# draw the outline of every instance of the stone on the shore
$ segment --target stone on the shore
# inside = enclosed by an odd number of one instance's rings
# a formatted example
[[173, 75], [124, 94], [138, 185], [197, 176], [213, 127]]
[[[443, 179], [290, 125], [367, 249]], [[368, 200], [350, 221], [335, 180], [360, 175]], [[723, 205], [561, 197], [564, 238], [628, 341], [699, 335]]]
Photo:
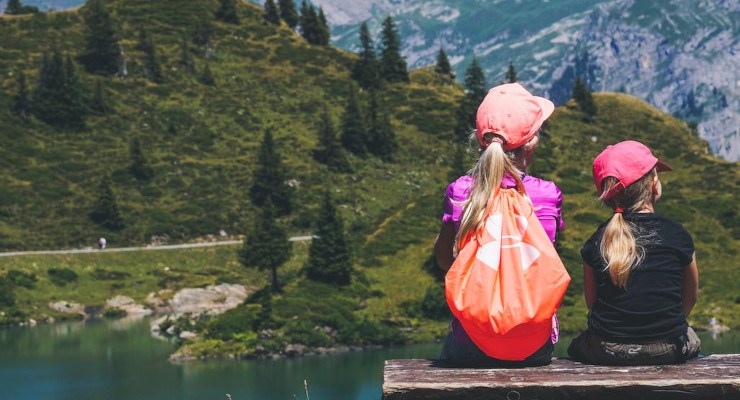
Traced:
[[85, 310], [83, 305], [77, 303], [61, 300], [60, 301], [49, 303], [49, 307], [54, 310], [61, 313], [77, 315], [86, 316]]
[[294, 357], [303, 356], [304, 353], [306, 349], [306, 346], [302, 344], [288, 344], [284, 350], [284, 354], [289, 357]]
[[189, 314], [194, 315], [206, 314], [215, 315], [220, 314], [241, 304], [249, 294], [253, 292], [256, 288], [237, 284], [220, 284], [218, 285], [211, 285], [204, 288], [186, 288], [181, 290], [170, 298], [171, 290], [163, 290], [157, 293], [150, 294], [147, 298], [147, 303], [159, 314], [171, 314], [178, 315]]
[[106, 308], [111, 309], [115, 309], [124, 311], [128, 316], [138, 316], [149, 315], [153, 313], [151, 309], [145, 306], [135, 303], [131, 297], [120, 295], [118, 295], [106, 301]]
[[193, 340], [197, 338], [198, 338], [198, 336], [195, 332], [189, 331], [182, 331], [179, 336], [180, 339], [185, 340]]

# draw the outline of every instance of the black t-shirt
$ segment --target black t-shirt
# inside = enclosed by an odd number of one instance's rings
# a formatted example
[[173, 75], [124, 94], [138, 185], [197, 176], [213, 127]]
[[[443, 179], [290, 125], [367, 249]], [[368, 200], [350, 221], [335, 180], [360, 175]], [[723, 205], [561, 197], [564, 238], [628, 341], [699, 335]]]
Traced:
[[641, 263], [632, 269], [625, 289], [618, 288], [612, 282], [599, 249], [605, 223], [588, 239], [581, 250], [581, 255], [585, 263], [593, 268], [597, 284], [597, 298], [589, 314], [588, 325], [591, 330], [607, 338], [623, 342], [659, 339], [673, 339], [686, 332], [688, 326], [682, 311], [682, 286], [684, 269], [691, 263], [694, 247], [691, 235], [679, 224], [657, 214], [651, 213], [623, 214], [624, 219], [638, 228], [645, 252], [645, 256]]

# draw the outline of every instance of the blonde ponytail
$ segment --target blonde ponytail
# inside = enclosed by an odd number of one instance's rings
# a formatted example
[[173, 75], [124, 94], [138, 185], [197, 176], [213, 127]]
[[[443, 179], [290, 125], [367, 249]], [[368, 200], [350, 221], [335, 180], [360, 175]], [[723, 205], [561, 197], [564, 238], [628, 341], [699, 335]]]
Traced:
[[614, 285], [621, 288], [626, 288], [627, 282], [632, 268], [641, 261], [643, 252], [637, 242], [631, 226], [625, 220], [621, 213], [615, 213], [605, 228], [600, 245], [600, 250]]
[[484, 150], [471, 173], [474, 179], [474, 183], [464, 209], [456, 239], [456, 243], [458, 250], [469, 234], [477, 231], [483, 225], [490, 202], [497, 194], [505, 174], [511, 175], [516, 181], [516, 187], [519, 192], [524, 193], [524, 187], [520, 177], [521, 172], [516, 168], [509, 155], [504, 151], [500, 142], [494, 140]]
[[[640, 264], [644, 257], [644, 248], [642, 243], [646, 236], [637, 231], [636, 227], [625, 220], [622, 211], [637, 212], [654, 201], [651, 186], [657, 171], [653, 169], [637, 181], [625, 188], [623, 192], [607, 200], [602, 199], [606, 204], [616, 210], [614, 215], [606, 225], [600, 244], [600, 250], [605, 266], [605, 270], [609, 272], [613, 285], [622, 288], [626, 288], [630, 274], [634, 267]], [[618, 183], [617, 178], [609, 177], [602, 182], [602, 194], [607, 192], [610, 188]]]

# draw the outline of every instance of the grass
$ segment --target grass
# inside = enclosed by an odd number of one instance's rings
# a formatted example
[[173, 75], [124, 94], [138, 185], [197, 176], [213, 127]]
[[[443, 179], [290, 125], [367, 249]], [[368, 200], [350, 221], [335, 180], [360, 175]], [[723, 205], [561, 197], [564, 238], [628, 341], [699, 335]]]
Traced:
[[[148, 294], [167, 288], [174, 290], [189, 287], [200, 287], [225, 282], [261, 286], [267, 282], [267, 277], [254, 270], [244, 268], [236, 261], [237, 246], [218, 246], [220, 247], [136, 252], [103, 252], [88, 254], [60, 255], [37, 255], [13, 257], [3, 257], [0, 261], [0, 271], [18, 271], [33, 275], [37, 278], [33, 288], [16, 287], [14, 291], [17, 299], [17, 308], [36, 320], [44, 320], [49, 317], [70, 318], [54, 312], [47, 307], [48, 303], [64, 300], [94, 307], [104, 305], [106, 300], [120, 294], [131, 297], [140, 304], [144, 304]], [[58, 271], [70, 271], [77, 277], [60, 280]]]
[[[139, 245], [158, 235], [172, 242], [190, 241], [223, 230], [233, 237], [245, 231], [255, 212], [246, 195], [256, 163], [256, 151], [264, 129], [272, 130], [291, 179], [298, 181], [295, 212], [284, 220], [293, 235], [308, 234], [314, 230], [321, 194], [326, 187], [332, 191], [354, 249], [356, 272], [353, 286], [337, 288], [305, 281], [300, 270], [307, 256], [308, 242], [294, 243], [293, 258], [280, 271], [284, 292], [276, 296], [253, 299], [226, 317], [218, 336], [188, 348], [197, 354], [238, 354], [256, 349], [262, 329], [273, 329], [279, 336], [269, 344], [277, 349], [294, 338], [318, 344], [391, 342], [397, 340], [427, 340], [445, 335], [446, 323], [425, 316], [420, 307], [426, 294], [440, 283], [429, 256], [436, 231], [452, 153], [447, 151], [461, 86], [437, 78], [430, 69], [413, 70], [409, 84], [387, 85], [379, 100], [388, 110], [401, 147], [393, 164], [370, 158], [350, 157], [354, 174], [335, 174], [313, 160], [319, 114], [325, 105], [338, 125], [350, 83], [349, 72], [355, 56], [333, 48], [311, 46], [285, 27], [275, 27], [264, 22], [257, 6], [240, 4], [241, 26], [216, 23], [213, 58], [206, 60], [201, 50], [194, 57], [200, 70], [207, 60], [217, 83], [212, 87], [199, 84], [196, 75], [177, 67], [179, 41], [189, 33], [195, 18], [216, 8], [216, 1], [114, 1], [107, 2], [118, 21], [121, 40], [129, 55], [130, 77], [118, 79], [81, 74], [86, 84], [101, 79], [115, 112], [89, 118], [85, 131], [57, 131], [34, 119], [24, 124], [8, 112], [15, 92], [13, 73], [22, 68], [33, 83], [37, 58], [50, 41], [74, 55], [81, 47], [80, 19], [77, 11], [0, 19], [0, 250], [87, 247], [104, 235], [112, 246]], [[737, 165], [713, 158], [689, 126], [634, 98], [618, 94], [594, 94], [599, 113], [590, 123], [570, 102], [556, 111], [542, 137], [531, 173], [556, 182], [563, 189], [566, 230], [559, 240], [560, 254], [573, 279], [559, 314], [564, 331], [574, 332], [585, 327], [586, 311], [582, 294], [580, 245], [610, 213], [596, 201], [589, 163], [605, 146], [628, 138], [643, 141], [675, 170], [662, 175], [665, 195], [656, 209], [683, 224], [694, 236], [700, 270], [700, 299], [690, 323], [702, 328], [711, 316], [734, 328], [740, 327], [738, 259], [739, 222], [735, 197], [740, 180]], [[108, 253], [0, 258], [0, 280], [23, 273], [35, 275], [36, 283], [12, 287], [12, 298], [0, 298], [6, 320], [57, 316], [46, 307], [50, 301], [67, 300], [98, 307], [115, 294], [127, 295], [142, 303], [148, 294], [166, 288], [200, 287], [220, 282], [241, 283], [261, 288], [268, 284], [267, 274], [239, 266], [235, 247], [132, 253]], [[97, 227], [87, 218], [100, 177], [109, 175], [127, 227], [114, 233]], [[139, 25], [147, 25], [161, 57], [166, 81], [158, 86], [144, 80], [139, 66], [143, 56], [133, 49]], [[138, 136], [156, 174], [150, 182], [140, 182], [128, 175], [128, 144]], [[239, 331], [227, 323], [241, 320], [252, 321]], [[336, 336], [317, 331], [330, 326]], [[268, 308], [264, 321], [253, 317]], [[206, 324], [199, 327], [206, 333], [216, 330]]]

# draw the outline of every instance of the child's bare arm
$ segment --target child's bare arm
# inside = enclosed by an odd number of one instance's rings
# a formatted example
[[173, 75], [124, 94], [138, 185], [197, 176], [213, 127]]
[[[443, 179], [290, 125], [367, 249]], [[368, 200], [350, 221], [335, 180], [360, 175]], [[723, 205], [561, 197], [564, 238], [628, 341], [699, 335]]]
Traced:
[[583, 273], [584, 281], [583, 279], [584, 291], [585, 299], [588, 310], [590, 310], [595, 302], [597, 297], [597, 284], [595, 276], [592, 267], [585, 263], [583, 265]]
[[698, 284], [699, 280], [698, 273], [698, 269], [696, 259], [696, 255], [694, 252], [691, 263], [684, 269], [683, 277], [682, 300], [682, 305], [684, 316], [688, 318], [698, 298]]
[[442, 225], [434, 246], [434, 254], [440, 268], [446, 271], [450, 268], [454, 261], [453, 247], [454, 247], [456, 233], [454, 223], [452, 222], [444, 222]]

